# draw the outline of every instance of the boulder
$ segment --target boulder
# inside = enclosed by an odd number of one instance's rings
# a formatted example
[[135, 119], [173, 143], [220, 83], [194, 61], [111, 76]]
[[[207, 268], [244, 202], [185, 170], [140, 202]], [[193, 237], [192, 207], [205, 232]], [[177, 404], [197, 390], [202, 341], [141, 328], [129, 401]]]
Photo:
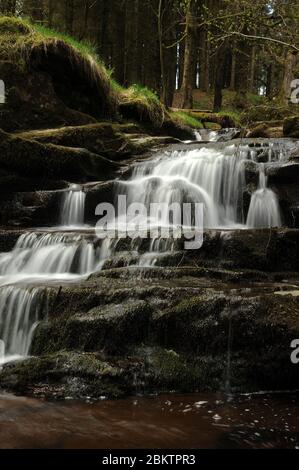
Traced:
[[299, 183], [299, 163], [291, 162], [277, 165], [272, 165], [267, 168], [267, 175], [269, 178], [269, 184], [276, 184], [276, 185], [288, 183]]
[[17, 18], [1, 17], [0, 22], [0, 75], [6, 86], [6, 100], [5, 105], [1, 107], [0, 122], [0, 128], [9, 131], [46, 128], [67, 125], [80, 125], [95, 122], [100, 119], [117, 117], [117, 99], [110, 86], [110, 78], [105, 68], [87, 54], [83, 54], [70, 43], [41, 34], [31, 26]]
[[[61, 289], [55, 288], [49, 298], [49, 315], [37, 328], [31, 353], [37, 355], [24, 362], [5, 366], [0, 373], [2, 389], [24, 394], [57, 398], [74, 397], [72, 398], [101, 397], [118, 398], [130, 394], [174, 391], [183, 392], [229, 389], [235, 392], [266, 390], [286, 390], [298, 388], [299, 378], [290, 359], [291, 352], [290, 343], [299, 333], [299, 290], [292, 280], [276, 283], [257, 272], [235, 272], [235, 281], [221, 279], [220, 269], [214, 278], [211, 270], [206, 276], [202, 268], [187, 268], [183, 266], [176, 268], [143, 270], [137, 267], [134, 271], [114, 269], [100, 274], [77, 286], [69, 286]], [[280, 274], [280, 279], [288, 279], [288, 273]], [[230, 356], [230, 368], [227, 361], [228, 352]]]
[[[45, 185], [48, 187], [50, 181], [65, 180], [73, 182], [82, 182], [98, 180], [105, 180], [113, 177], [119, 168], [118, 164], [110, 161], [99, 155], [92, 153], [85, 149], [58, 146], [51, 144], [44, 144], [8, 134], [0, 130], [0, 161], [1, 169], [5, 171], [8, 176], [14, 176], [17, 184], [11, 188], [15, 191], [23, 190], [22, 186], [25, 178], [27, 185], [29, 179], [31, 187], [43, 189]], [[7, 192], [7, 186], [3, 188], [1, 183], [3, 178], [5, 184], [7, 176], [5, 175], [0, 178], [0, 192]]]
[[171, 137], [155, 137], [144, 133], [144, 130], [136, 124], [123, 124], [107, 122], [82, 126], [71, 126], [59, 128], [19, 133], [18, 136], [27, 139], [34, 140], [41, 143], [76, 148], [84, 148], [93, 153], [99, 154], [113, 161], [120, 161], [136, 155], [140, 155], [148, 151], [150, 148], [176, 142], [178, 141]]
[[12, 227], [23, 227], [44, 226], [55, 225], [58, 221], [63, 191], [38, 191], [36, 192], [27, 192], [13, 193], [9, 192], [1, 194], [0, 213], [0, 225]]
[[283, 127], [283, 132], [285, 137], [298, 138], [299, 138], [299, 116], [292, 116], [294, 117], [289, 117], [284, 120]]
[[270, 136], [268, 130], [268, 126], [265, 124], [260, 124], [256, 126], [248, 132], [246, 137], [249, 138], [269, 138]]

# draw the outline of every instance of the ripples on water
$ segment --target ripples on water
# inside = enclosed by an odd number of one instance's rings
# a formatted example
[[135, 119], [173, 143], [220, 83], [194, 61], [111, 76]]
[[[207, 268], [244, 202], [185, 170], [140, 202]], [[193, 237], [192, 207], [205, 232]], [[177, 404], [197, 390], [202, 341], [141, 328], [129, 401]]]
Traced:
[[219, 394], [202, 394], [200, 395], [166, 395], [159, 397], [127, 399], [127, 400], [79, 403], [70, 401], [61, 403], [14, 397], [9, 395], [0, 397], [0, 448], [65, 448], [69, 449], [82, 448], [114, 449], [119, 448], [160, 448], [164, 449], [195, 448], [299, 448], [299, 409], [298, 394], [261, 394], [240, 396], [231, 400]]

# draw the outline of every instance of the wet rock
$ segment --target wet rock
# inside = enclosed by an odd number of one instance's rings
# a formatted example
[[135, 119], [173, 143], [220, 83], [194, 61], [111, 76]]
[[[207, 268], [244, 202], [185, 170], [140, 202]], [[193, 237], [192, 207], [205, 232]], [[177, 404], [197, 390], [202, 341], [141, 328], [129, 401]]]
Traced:
[[22, 233], [21, 231], [17, 230], [11, 230], [5, 229], [7, 230], [0, 230], [0, 253], [8, 252], [12, 251], [18, 239]]
[[278, 139], [283, 137], [283, 122], [281, 121], [268, 121], [270, 122], [265, 122], [259, 123], [255, 126], [249, 130], [246, 136], [248, 138], [271, 138]]
[[13, 389], [19, 393], [25, 393], [31, 395], [53, 399], [63, 399], [66, 397], [78, 398], [77, 399], [89, 397], [100, 399], [102, 397], [119, 398], [129, 393], [131, 389], [130, 385], [133, 381], [133, 376], [134, 364], [131, 373], [126, 369], [109, 364], [98, 355], [64, 351], [59, 353], [45, 356], [40, 358], [32, 358], [20, 363], [6, 367], [1, 374], [1, 385], [7, 389]]
[[299, 138], [299, 116], [292, 116], [294, 117], [289, 117], [284, 120], [283, 128], [283, 132], [285, 137]]
[[[85, 313], [77, 314], [68, 318], [65, 325], [62, 318], [59, 319], [58, 324], [53, 324], [49, 326], [46, 324], [41, 325], [37, 330], [32, 350], [34, 354], [39, 354], [56, 351], [62, 349], [67, 349], [89, 351], [101, 351], [111, 355], [119, 354], [129, 349], [133, 345], [137, 345], [142, 343], [147, 334], [151, 309], [146, 301], [130, 301], [119, 304], [111, 304], [104, 306], [97, 306]], [[45, 339], [51, 336], [51, 341]]]
[[156, 132], [176, 138], [182, 141], [189, 140], [194, 140], [194, 130], [177, 122], [172, 119], [166, 117], [160, 130], [161, 131], [157, 130]]
[[252, 185], [256, 188], [258, 184], [259, 178], [259, 167], [255, 162], [248, 160], [243, 163], [245, 170], [245, 174], [246, 184], [248, 185]]
[[269, 138], [268, 126], [265, 124], [259, 124], [259, 125], [255, 127], [251, 130], [248, 133], [246, 137], [249, 138]]
[[100, 217], [95, 215], [96, 207], [101, 203], [108, 203], [113, 204], [115, 196], [115, 181], [107, 181], [109, 182], [100, 183], [85, 185], [84, 189], [86, 193], [85, 208], [85, 219], [88, 224], [95, 225], [98, 221]]
[[[48, 185], [51, 180], [56, 181], [60, 179], [64, 180], [80, 182], [95, 180], [105, 180], [114, 175], [119, 168], [117, 164], [106, 159], [85, 149], [64, 147], [51, 144], [43, 144], [11, 135], [0, 130], [0, 161], [1, 167], [11, 175], [16, 175], [22, 179], [31, 180], [35, 186], [38, 182], [42, 190], [44, 182]], [[19, 190], [15, 186], [14, 191]], [[1, 177], [0, 179], [0, 189], [1, 187]]]
[[52, 144], [65, 147], [78, 148], [80, 149], [85, 148], [91, 153], [98, 154], [115, 161], [121, 160], [146, 151], [153, 145], [153, 141], [149, 136], [145, 136], [151, 141], [142, 138], [142, 130], [135, 124], [131, 124], [121, 125], [117, 123], [111, 123], [105, 122], [90, 125], [50, 129], [39, 131], [31, 131], [20, 134], [20, 137], [36, 141], [45, 144]]
[[[185, 392], [223, 389], [228, 383], [231, 391], [254, 391], [262, 389], [282, 390], [299, 387], [298, 377], [290, 360], [290, 342], [299, 335], [299, 297], [288, 294], [288, 285], [284, 285], [285, 293], [265, 278], [261, 284], [245, 283], [243, 287], [237, 283], [234, 287], [221, 281], [207, 282], [205, 288], [199, 271], [183, 268], [178, 270], [170, 269], [171, 278], [136, 277], [114, 277], [112, 270], [88, 281], [87, 288], [72, 286], [63, 291], [50, 310], [48, 322], [41, 323], [37, 330], [32, 353], [40, 355], [25, 362], [6, 366], [0, 376], [2, 389], [52, 398], [62, 398], [69, 396], [76, 398], [107, 396], [113, 398], [130, 394], [156, 392], [175, 390]], [[110, 301], [115, 295], [122, 299], [121, 305]], [[231, 360], [228, 368], [228, 352]]]
[[299, 183], [299, 163], [290, 162], [290, 163], [281, 164], [277, 165], [271, 165], [267, 170], [267, 175], [269, 178], [269, 184], [275, 184], [277, 185], [287, 183], [291, 184], [292, 183]]
[[39, 191], [35, 192], [9, 193], [3, 193], [0, 205], [0, 225], [27, 227], [56, 225], [59, 217], [62, 196], [63, 192], [57, 191]]
[[291, 271], [299, 271], [299, 265], [298, 258], [296, 254], [299, 249], [299, 234], [298, 230], [277, 229], [265, 229], [263, 230], [243, 230], [231, 232], [223, 232], [209, 231], [205, 233], [203, 247], [199, 250], [188, 250], [185, 255], [185, 260], [196, 263], [200, 266], [220, 266], [232, 269], [236, 268], [257, 269], [263, 271], [278, 271], [282, 270]]
[[299, 187], [297, 182], [292, 183], [273, 184], [273, 188], [278, 196], [281, 209], [283, 216], [284, 225], [293, 228], [299, 228]]

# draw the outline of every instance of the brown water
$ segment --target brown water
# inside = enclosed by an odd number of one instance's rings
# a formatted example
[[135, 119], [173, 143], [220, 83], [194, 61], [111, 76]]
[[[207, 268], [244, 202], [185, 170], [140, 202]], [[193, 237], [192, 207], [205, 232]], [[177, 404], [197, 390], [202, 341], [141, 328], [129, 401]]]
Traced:
[[5, 448], [84, 449], [97, 448], [123, 449], [142, 448], [210, 448], [299, 448], [299, 394], [263, 394], [240, 396], [230, 400], [222, 395], [204, 394], [182, 395], [173, 395], [145, 398], [135, 398], [117, 401], [105, 401], [93, 403], [63, 402], [49, 402], [7, 395], [0, 396], [0, 447]]

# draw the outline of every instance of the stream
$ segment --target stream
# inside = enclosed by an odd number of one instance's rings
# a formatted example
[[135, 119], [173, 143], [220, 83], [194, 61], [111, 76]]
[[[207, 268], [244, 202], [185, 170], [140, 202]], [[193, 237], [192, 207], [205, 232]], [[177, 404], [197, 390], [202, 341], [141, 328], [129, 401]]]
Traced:
[[[291, 394], [262, 394], [237, 396], [229, 400], [222, 394], [174, 395], [90, 403], [68, 402], [49, 402], [7, 395], [0, 396], [0, 447], [5, 448], [136, 448], [152, 447], [169, 448], [255, 448], [299, 448], [299, 414], [298, 395]], [[224, 143], [222, 149], [207, 146], [160, 152], [149, 160], [135, 164], [131, 177], [125, 181], [117, 181], [115, 195], [126, 195], [128, 203], [141, 203], [149, 209], [152, 203], [168, 204], [202, 203], [204, 207], [204, 228], [229, 231], [283, 226], [284, 216], [276, 194], [268, 184], [267, 169], [288, 159], [288, 151], [282, 144], [267, 143], [254, 147], [244, 143], [240, 144]], [[85, 224], [85, 188], [74, 184], [62, 197], [61, 206], [57, 212], [57, 225], [48, 229], [34, 228], [22, 234], [11, 252], [0, 253], [0, 366], [30, 357], [30, 348], [36, 327], [47, 315], [47, 289], [52, 285], [61, 286], [86, 280], [91, 274], [104, 269], [107, 260], [115, 258], [121, 249], [120, 240], [106, 237], [100, 240], [96, 239], [94, 229]], [[158, 265], [160, 258], [177, 250], [176, 241], [171, 238], [167, 240], [157, 237], [148, 241], [146, 251], [139, 238], [132, 241], [127, 253], [127, 266], [152, 267]], [[258, 175], [245, 211], [243, 201], [246, 190], [246, 172], [249, 166]], [[155, 227], [170, 226], [169, 220], [162, 214], [149, 220]], [[146, 215], [139, 222], [141, 226], [147, 226], [149, 219]], [[125, 213], [116, 214], [121, 227]], [[192, 229], [194, 221], [190, 217], [186, 224]]]
[[163, 395], [158, 397], [137, 397], [124, 400], [81, 403], [83, 402], [49, 402], [6, 395], [0, 397], [0, 448], [69, 449], [142, 449], [146, 448], [169, 449], [198, 449], [257, 448], [261, 449], [286, 448], [294, 449], [299, 447], [299, 410], [298, 397], [294, 394], [261, 394], [237, 396], [229, 399], [222, 394]]

